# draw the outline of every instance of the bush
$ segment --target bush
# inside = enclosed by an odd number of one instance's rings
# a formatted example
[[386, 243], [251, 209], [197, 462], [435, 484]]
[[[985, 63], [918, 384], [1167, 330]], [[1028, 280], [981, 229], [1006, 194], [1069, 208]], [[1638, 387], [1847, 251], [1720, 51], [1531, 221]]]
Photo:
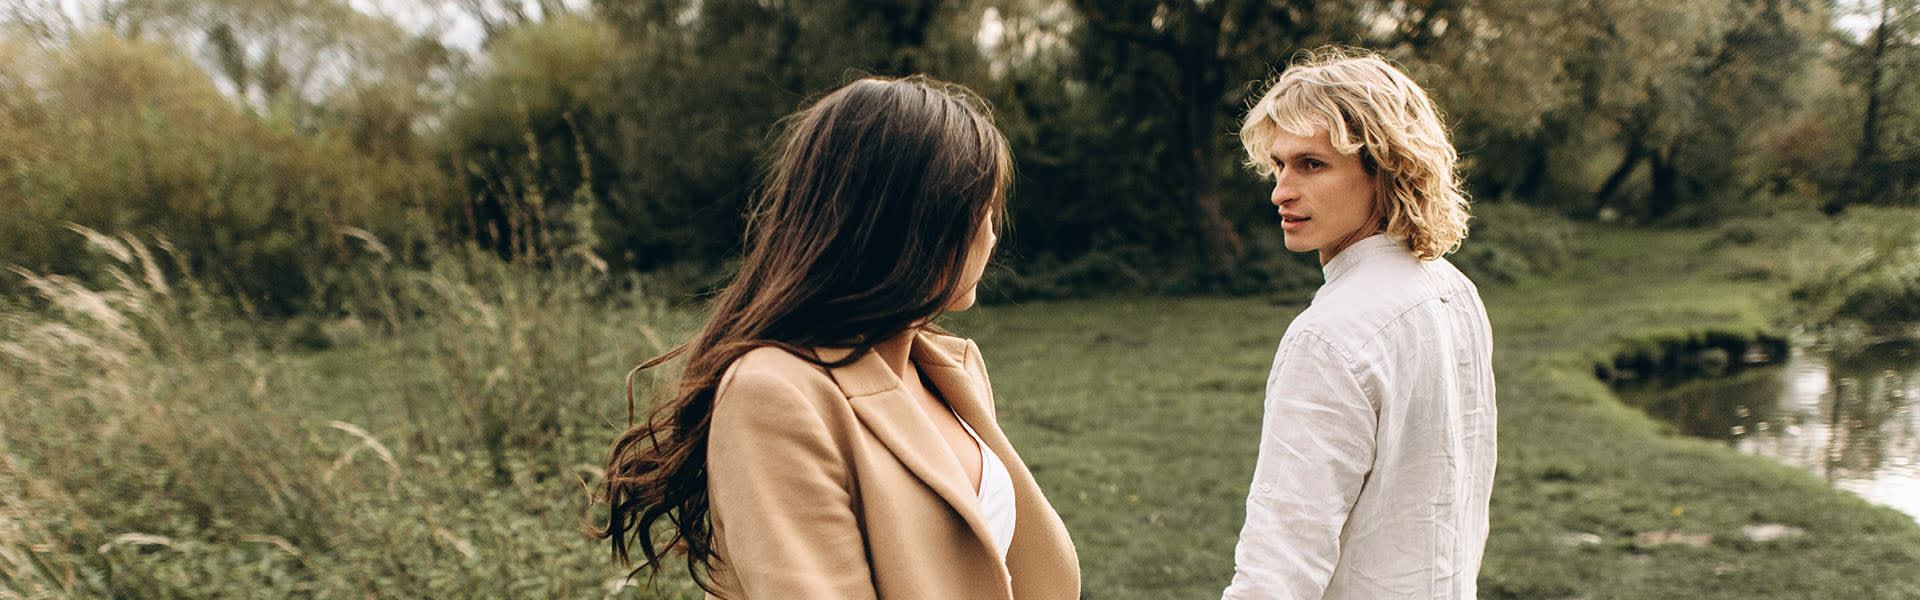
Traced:
[[[609, 201], [608, 187], [620, 179], [612, 164], [630, 132], [614, 122], [613, 83], [620, 46], [616, 35], [604, 23], [568, 16], [509, 30], [489, 43], [490, 70], [464, 82], [458, 99], [450, 107], [443, 142], [444, 159], [472, 197], [439, 217], [469, 238], [507, 254], [541, 241], [532, 238], [572, 211]], [[599, 239], [620, 242], [642, 225], [623, 221], [623, 213], [602, 217], [597, 231], [585, 231], [596, 239], [592, 252], [611, 256], [625, 268], [624, 248], [600, 243]]]
[[1324, 280], [1324, 274], [1315, 252], [1302, 253], [1289, 250], [1285, 247], [1283, 233], [1276, 227], [1256, 227], [1246, 232], [1242, 237], [1247, 252], [1245, 265], [1250, 274], [1248, 285], [1259, 287], [1263, 291], [1269, 291], [1296, 296], [1304, 295], [1308, 297]]
[[1792, 297], [1809, 307], [1817, 320], [1829, 323], [1845, 321], [1865, 325], [1872, 329], [1920, 324], [1920, 235], [1911, 235], [1882, 242], [1859, 257], [1851, 265], [1805, 281], [1792, 290]]
[[164, 238], [188, 260], [159, 268], [234, 291], [256, 310], [283, 315], [309, 306], [310, 280], [320, 271], [351, 261], [363, 248], [352, 238], [364, 235], [399, 243], [427, 235], [409, 227], [441, 202], [448, 186], [430, 163], [363, 156], [346, 138], [300, 131], [295, 124], [272, 113], [257, 117], [246, 113], [217, 91], [211, 78], [170, 48], [103, 35], [78, 35], [61, 48], [0, 53], [7, 99], [0, 107], [0, 142], [9, 148], [0, 170], [0, 209], [8, 216], [0, 226], [0, 262], [71, 275], [93, 271], [79, 242], [62, 225], [69, 222], [99, 230], [152, 232]]
[[1571, 224], [1559, 214], [1523, 204], [1505, 202], [1474, 205], [1473, 211], [1475, 218], [1470, 228], [1470, 234], [1461, 247], [1449, 260], [1472, 279], [1483, 284], [1510, 282], [1524, 278], [1552, 273], [1572, 259], [1570, 240], [1572, 233]]
[[[349, 316], [390, 332], [361, 342], [350, 354], [291, 352], [278, 324], [247, 320], [238, 306], [190, 280], [166, 279], [152, 241], [82, 231], [107, 265], [88, 279], [15, 271], [40, 298], [38, 310], [14, 302], [0, 310], [0, 499], [0, 597], [332, 597], [632, 597], [619, 570], [585, 531], [596, 513], [591, 498], [607, 442], [624, 425], [619, 372], [659, 351], [685, 327], [627, 282], [611, 279], [586, 260], [547, 265], [506, 263], [474, 249], [429, 255], [430, 271], [368, 260], [365, 305], [396, 309]], [[652, 597], [694, 597], [684, 577], [667, 577]]]

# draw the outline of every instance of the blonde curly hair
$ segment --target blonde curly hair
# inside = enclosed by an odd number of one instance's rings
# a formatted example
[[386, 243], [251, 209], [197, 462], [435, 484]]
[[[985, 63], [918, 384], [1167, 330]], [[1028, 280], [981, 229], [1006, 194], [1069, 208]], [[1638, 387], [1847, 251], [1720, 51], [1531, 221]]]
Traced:
[[1458, 155], [1428, 94], [1400, 70], [1371, 53], [1329, 47], [1304, 55], [1278, 77], [1246, 115], [1240, 133], [1249, 166], [1267, 178], [1276, 174], [1269, 151], [1277, 132], [1308, 137], [1323, 129], [1329, 133], [1332, 146], [1345, 155], [1357, 154], [1375, 179], [1383, 232], [1404, 243], [1421, 260], [1432, 260], [1457, 249], [1468, 232], [1468, 202], [1457, 175]]

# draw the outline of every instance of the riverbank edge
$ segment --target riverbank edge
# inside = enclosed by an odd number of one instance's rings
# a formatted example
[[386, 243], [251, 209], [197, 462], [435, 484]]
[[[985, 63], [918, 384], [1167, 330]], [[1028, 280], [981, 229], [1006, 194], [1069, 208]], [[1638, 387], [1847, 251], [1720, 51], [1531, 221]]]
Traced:
[[1593, 361], [1593, 376], [1610, 385], [1655, 379], [1668, 381], [1729, 376], [1751, 368], [1783, 364], [1790, 352], [1788, 335], [1765, 328], [1710, 327], [1700, 328], [1657, 329], [1617, 336], [1611, 343], [1598, 345], [1600, 357]]
[[[1521, 353], [1502, 373], [1502, 456], [1493, 508], [1495, 521], [1480, 579], [1482, 598], [1695, 598], [1793, 597], [1920, 598], [1920, 575], [1909, 567], [1920, 560], [1920, 525], [1906, 515], [1835, 488], [1808, 472], [1711, 442], [1684, 437], [1624, 401], [1607, 382], [1619, 372], [1617, 361], [1657, 365], [1666, 356], [1661, 346], [1696, 347], [1731, 341], [1783, 344], [1796, 306], [1786, 293], [1794, 274], [1823, 260], [1747, 247], [1727, 249], [1711, 231], [1600, 232], [1579, 252], [1593, 274], [1568, 272], [1513, 286], [1491, 286], [1485, 291], [1496, 318], [1496, 336]], [[1777, 526], [1793, 535], [1757, 540], [1751, 528]], [[1597, 283], [1625, 278], [1641, 282], [1630, 290]], [[1796, 240], [1829, 249], [1838, 247], [1809, 233]]]

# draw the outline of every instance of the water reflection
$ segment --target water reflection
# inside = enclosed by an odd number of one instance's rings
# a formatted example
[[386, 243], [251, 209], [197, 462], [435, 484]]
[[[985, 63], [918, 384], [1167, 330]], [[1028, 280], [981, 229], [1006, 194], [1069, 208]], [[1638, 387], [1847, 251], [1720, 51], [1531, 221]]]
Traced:
[[1785, 365], [1749, 370], [1730, 377], [1621, 390], [1622, 397], [1655, 417], [1666, 420], [1685, 434], [1724, 441], [1742, 452], [1767, 456], [1811, 471], [1837, 486], [1920, 518], [1920, 413], [1912, 404], [1920, 395], [1920, 342], [1882, 342], [1857, 348], [1795, 347]]

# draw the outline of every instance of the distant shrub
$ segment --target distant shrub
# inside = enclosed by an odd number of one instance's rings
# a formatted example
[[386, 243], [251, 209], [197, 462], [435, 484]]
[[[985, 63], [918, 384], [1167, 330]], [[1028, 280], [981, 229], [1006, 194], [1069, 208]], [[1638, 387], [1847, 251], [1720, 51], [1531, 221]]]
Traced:
[[[439, 215], [450, 228], [506, 256], [544, 242], [532, 238], [582, 205], [611, 206], [607, 188], [620, 178], [612, 163], [628, 136], [647, 132], [623, 129], [613, 121], [616, 107], [610, 101], [620, 45], [616, 35], [604, 22], [568, 16], [510, 29], [491, 41], [487, 53], [492, 65], [461, 83], [461, 92], [449, 106], [440, 151], [469, 198]], [[622, 205], [602, 214], [591, 234], [595, 241], [592, 251], [611, 257], [618, 266], [627, 266], [621, 248], [608, 243], [654, 232], [630, 231], [640, 226], [626, 220], [633, 211]]]
[[[1285, 247], [1283, 233], [1276, 227], [1257, 225], [1243, 229], [1241, 239], [1245, 248], [1239, 275], [1229, 281], [1219, 281], [1192, 257], [1170, 256], [1144, 245], [1089, 251], [1065, 260], [1054, 255], [1000, 257], [983, 280], [983, 299], [989, 302], [1030, 299], [1081, 297], [1115, 293], [1180, 294], [1211, 293], [1246, 294], [1271, 293], [1294, 299], [1310, 292], [1325, 280], [1315, 252], [1293, 252]], [[1478, 282], [1498, 283], [1552, 273], [1572, 259], [1570, 239], [1574, 227], [1566, 218], [1547, 210], [1510, 202], [1476, 206], [1470, 237], [1447, 259]]]
[[1310, 293], [1324, 281], [1323, 272], [1318, 262], [1317, 253], [1309, 252], [1303, 253], [1291, 251], [1285, 247], [1283, 233], [1276, 227], [1257, 227], [1249, 230], [1242, 237], [1247, 252], [1245, 266], [1249, 273], [1249, 286], [1257, 286], [1260, 290], [1289, 294]]
[[1759, 227], [1750, 222], [1741, 221], [1727, 223], [1722, 225], [1720, 236], [1715, 239], [1716, 243], [1724, 242], [1739, 246], [1749, 246], [1761, 240], [1764, 236]]
[[984, 298], [990, 300], [1016, 300], [1076, 297], [1123, 291], [1145, 291], [1153, 288], [1156, 282], [1150, 280], [1147, 269], [1143, 269], [1141, 249], [1124, 249], [1110, 252], [1090, 252], [1067, 261], [1048, 255], [1027, 260], [1011, 261], [990, 267], [981, 285]]
[[1481, 283], [1510, 282], [1527, 277], [1552, 273], [1573, 258], [1570, 243], [1573, 228], [1566, 218], [1548, 210], [1512, 202], [1475, 204], [1469, 235], [1459, 250], [1447, 259], [1472, 278]]
[[71, 275], [89, 271], [89, 255], [63, 224], [70, 222], [99, 230], [152, 232], [166, 239], [189, 261], [163, 268], [191, 272], [196, 279], [230, 289], [262, 312], [283, 314], [307, 307], [310, 279], [319, 271], [349, 261], [364, 248], [351, 239], [359, 231], [397, 244], [419, 235], [408, 230], [409, 214], [428, 210], [445, 196], [445, 178], [429, 163], [366, 156], [343, 136], [309, 132], [277, 114], [252, 115], [218, 92], [211, 78], [171, 48], [99, 34], [74, 36], [64, 47], [0, 52], [0, 85], [7, 100], [0, 102], [0, 142], [7, 146], [0, 167], [0, 262]]
[[1920, 234], [1908, 233], [1872, 244], [1848, 265], [1810, 278], [1796, 286], [1790, 295], [1809, 308], [1816, 319], [1824, 322], [1850, 321], [1874, 328], [1920, 324]]

